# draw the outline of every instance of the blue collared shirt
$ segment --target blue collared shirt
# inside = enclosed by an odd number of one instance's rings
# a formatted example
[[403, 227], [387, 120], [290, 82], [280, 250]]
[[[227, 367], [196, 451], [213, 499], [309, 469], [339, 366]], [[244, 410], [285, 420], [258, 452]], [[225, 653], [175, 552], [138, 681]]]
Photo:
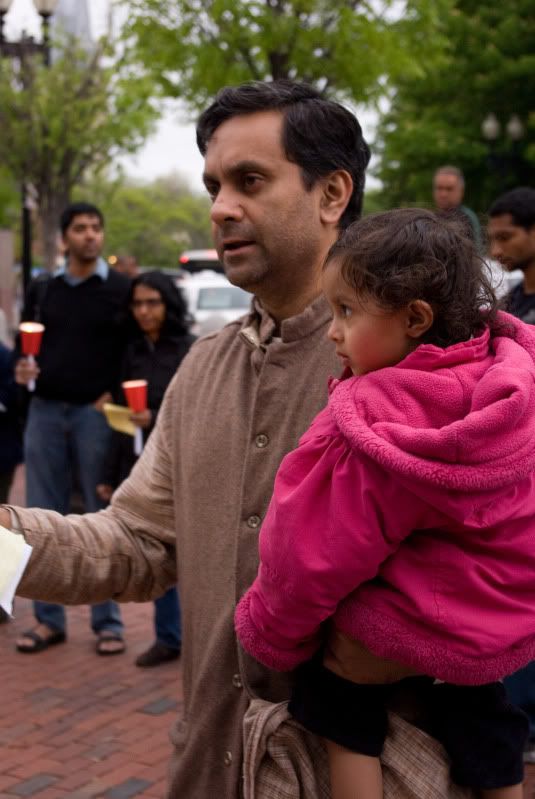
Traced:
[[84, 277], [71, 276], [68, 271], [68, 262], [66, 259], [65, 263], [53, 272], [53, 278], [62, 277], [70, 286], [76, 286], [84, 282], [94, 275], [98, 276], [104, 283], [108, 279], [109, 271], [109, 267], [107, 263], [103, 258], [99, 258], [94, 270]]

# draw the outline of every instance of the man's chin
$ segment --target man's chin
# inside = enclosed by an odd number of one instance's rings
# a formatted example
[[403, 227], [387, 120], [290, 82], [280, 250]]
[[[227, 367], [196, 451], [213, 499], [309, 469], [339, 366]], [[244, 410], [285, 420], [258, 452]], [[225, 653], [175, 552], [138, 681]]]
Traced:
[[240, 264], [235, 263], [231, 264], [223, 261], [223, 265], [226, 276], [230, 283], [251, 293], [255, 293], [257, 287], [262, 280], [265, 272], [257, 266], [244, 263]]

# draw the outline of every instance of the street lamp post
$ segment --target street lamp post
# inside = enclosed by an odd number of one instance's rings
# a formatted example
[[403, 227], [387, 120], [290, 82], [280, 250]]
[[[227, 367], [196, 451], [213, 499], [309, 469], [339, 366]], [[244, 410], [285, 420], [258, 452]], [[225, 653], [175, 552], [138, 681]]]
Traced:
[[[502, 127], [496, 115], [492, 112], [486, 116], [481, 125], [481, 133], [489, 145], [489, 167], [497, 172], [504, 183], [515, 183], [520, 159], [519, 146], [525, 132], [523, 123], [517, 114], [511, 115], [505, 127], [505, 138], [511, 142], [511, 152], [497, 152], [497, 143], [501, 135]], [[513, 177], [512, 181], [508, 180], [509, 174]]]
[[[15, 58], [22, 62], [28, 57], [35, 54], [42, 55], [45, 67], [50, 67], [51, 53], [49, 31], [49, 23], [59, 0], [33, 0], [34, 5], [42, 20], [42, 42], [36, 42], [31, 36], [27, 36], [24, 32], [18, 41], [6, 41], [4, 34], [4, 27], [5, 17], [11, 7], [13, 0], [0, 0], [0, 56]], [[31, 278], [32, 259], [31, 200], [29, 195], [27, 181], [23, 179], [21, 187], [21, 203], [22, 207], [21, 216], [22, 238], [22, 269], [23, 289], [25, 294]]]

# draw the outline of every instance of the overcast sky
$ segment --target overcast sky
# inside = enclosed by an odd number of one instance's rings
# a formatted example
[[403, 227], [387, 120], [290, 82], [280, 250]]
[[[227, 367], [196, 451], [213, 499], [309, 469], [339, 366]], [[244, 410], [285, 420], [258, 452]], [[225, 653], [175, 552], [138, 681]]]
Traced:
[[[195, 191], [204, 191], [201, 178], [203, 166], [203, 160], [196, 147], [194, 124], [186, 120], [186, 114], [178, 109], [176, 103], [169, 103], [154, 133], [137, 155], [122, 159], [123, 168], [128, 175], [148, 180], [174, 172], [181, 173]], [[40, 29], [40, 19], [31, 0], [13, 0], [11, 9], [6, 17], [5, 33], [7, 38], [17, 38], [23, 30], [38, 37]], [[95, 37], [102, 35], [106, 29], [109, 0], [88, 0], [92, 30]], [[359, 114], [360, 120], [363, 124], [366, 136], [370, 141], [372, 129], [372, 116]], [[378, 185], [373, 179], [368, 179], [367, 186]]]
[[[174, 172], [178, 172], [183, 175], [194, 190], [203, 191], [202, 176], [203, 161], [196, 147], [194, 125], [185, 121], [185, 114], [179, 112], [175, 104], [170, 104], [159, 124], [155, 133], [137, 155], [123, 159], [122, 164], [127, 174], [144, 179], [149, 179]], [[40, 19], [31, 0], [13, 0], [12, 6], [6, 17], [5, 33], [7, 38], [17, 38], [23, 29], [38, 38], [40, 29]], [[105, 32], [109, 4], [108, 0], [88, 0], [93, 34], [97, 37]]]

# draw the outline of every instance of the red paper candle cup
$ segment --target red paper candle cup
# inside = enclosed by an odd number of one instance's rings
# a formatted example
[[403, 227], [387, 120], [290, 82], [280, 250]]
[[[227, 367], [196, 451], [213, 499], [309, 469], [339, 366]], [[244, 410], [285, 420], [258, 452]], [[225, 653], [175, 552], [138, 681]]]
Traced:
[[22, 351], [25, 356], [36, 356], [39, 354], [43, 333], [45, 329], [43, 324], [34, 322], [24, 322], [19, 325], [19, 329], [21, 336], [21, 343]]
[[129, 408], [135, 413], [146, 410], [147, 406], [147, 380], [132, 380], [121, 383]]

